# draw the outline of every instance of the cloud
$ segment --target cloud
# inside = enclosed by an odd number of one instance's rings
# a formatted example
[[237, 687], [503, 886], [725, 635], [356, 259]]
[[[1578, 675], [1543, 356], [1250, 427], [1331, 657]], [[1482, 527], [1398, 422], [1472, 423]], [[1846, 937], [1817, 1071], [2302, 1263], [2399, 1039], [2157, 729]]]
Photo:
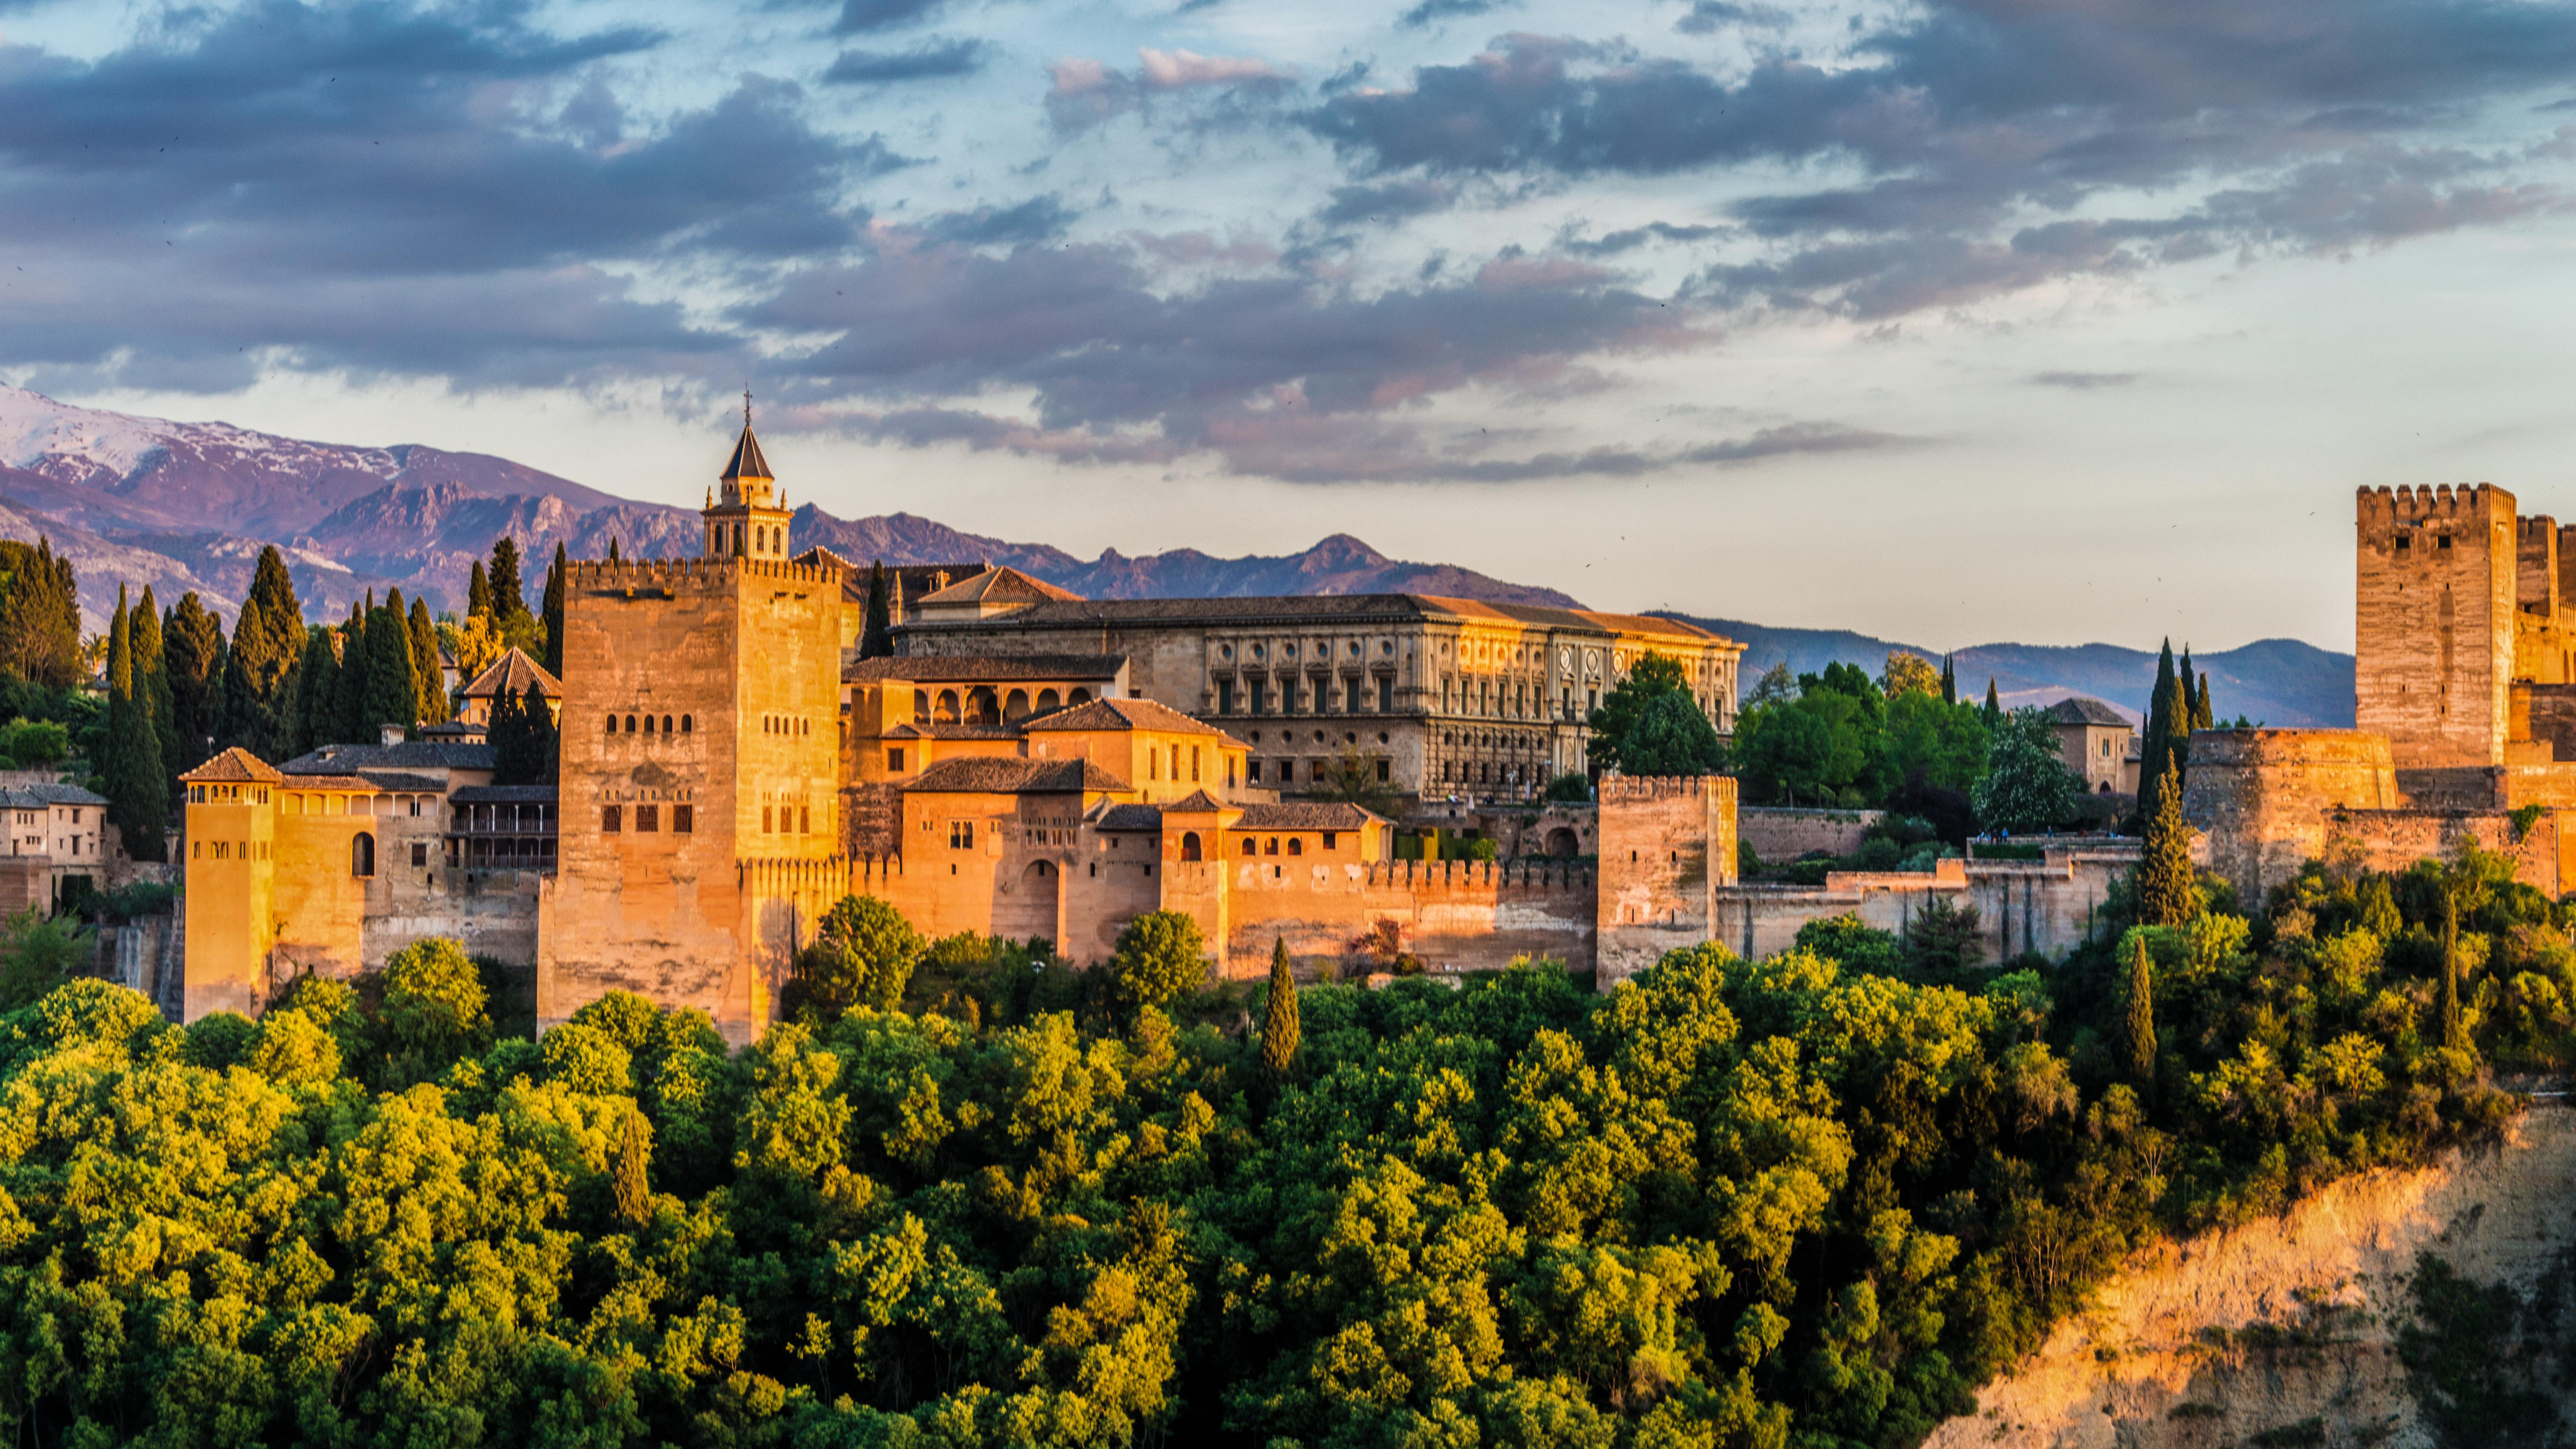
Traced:
[[1704, 34], [1730, 27], [1749, 29], [1784, 30], [1793, 18], [1786, 9], [1766, 4], [1741, 4], [1728, 0], [1696, 0], [1690, 11], [1674, 28], [1685, 33]]
[[1186, 50], [1165, 51], [1142, 46], [1136, 73], [1123, 73], [1096, 59], [1069, 57], [1050, 64], [1051, 86], [1044, 106], [1056, 131], [1068, 134], [1094, 128], [1118, 116], [1141, 108], [1150, 95], [1205, 90], [1260, 94], [1280, 91], [1293, 80], [1287, 73], [1256, 57], [1209, 57]]
[[932, 43], [901, 52], [851, 50], [842, 52], [821, 78], [827, 84], [890, 84], [916, 80], [944, 78], [973, 73], [981, 67], [986, 47], [980, 40], [960, 39]]
[[1502, 8], [1513, 0], [1422, 0], [1398, 16], [1398, 28], [1416, 29], [1423, 28], [1442, 20], [1480, 16]]
[[843, 7], [832, 29], [834, 34], [843, 35], [874, 33], [902, 28], [925, 21], [942, 8], [946, 0], [844, 0]]
[[2026, 380], [2035, 385], [2082, 391], [2128, 386], [2139, 380], [2140, 374], [2133, 372], [2095, 372], [2052, 370], [2034, 374]]
[[259, 1], [232, 13], [179, 12], [167, 30], [89, 61], [0, 45], [0, 241], [12, 258], [6, 360], [180, 386], [238, 386], [255, 356], [298, 366], [529, 382], [679, 368], [740, 344], [687, 322], [677, 306], [636, 301], [612, 264], [647, 263], [681, 250], [727, 265], [849, 245], [860, 233], [839, 197], [849, 181], [902, 164], [880, 141], [833, 139], [808, 127], [795, 86], [749, 78], [713, 104], [638, 131], [596, 81], [598, 62], [658, 46], [658, 33], [626, 27], [563, 36], [531, 27], [516, 9]]
[[973, 245], [1020, 244], [1045, 240], [1061, 234], [1074, 216], [1052, 195], [1037, 197], [1007, 208], [987, 207], [942, 215], [924, 227], [926, 235], [936, 241]]
[[[2430, 145], [2415, 138], [2520, 90], [2559, 94], [2576, 74], [2576, 7], [2497, 0], [2097, 0], [2069, 7], [2011, 0], [1941, 0], [1858, 32], [1844, 56], [1763, 53], [1732, 75], [1568, 36], [1506, 35], [1463, 63], [1419, 66], [1407, 85], [1326, 94], [1300, 120], [1365, 177], [1652, 177], [1758, 166], [1838, 179], [1735, 203], [1732, 214], [1774, 253], [1712, 272], [1709, 294], [1870, 315], [1958, 303], [2078, 273], [2119, 273], [2225, 250], [2330, 251], [2556, 212], [2564, 200], [2549, 184], [2516, 173], [2532, 157]], [[1682, 27], [1768, 26], [1785, 17], [1762, 7], [1703, 0]], [[2082, 228], [2050, 221], [2106, 197], [2127, 211]]]
[[1319, 213], [1319, 219], [1329, 225], [1349, 225], [1364, 222], [1389, 222], [1446, 209], [1456, 198], [1457, 188], [1448, 182], [1422, 177], [1407, 177], [1376, 184], [1348, 185], [1335, 188], [1328, 205]]

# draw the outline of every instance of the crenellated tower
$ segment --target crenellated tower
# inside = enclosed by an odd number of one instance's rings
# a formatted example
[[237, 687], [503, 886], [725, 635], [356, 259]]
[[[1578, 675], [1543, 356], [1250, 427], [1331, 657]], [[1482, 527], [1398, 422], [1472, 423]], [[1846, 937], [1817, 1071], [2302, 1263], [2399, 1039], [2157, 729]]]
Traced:
[[2356, 723], [2361, 730], [2387, 737], [2398, 771], [2492, 769], [2506, 762], [2510, 696], [2515, 670], [2518, 556], [2522, 546], [2512, 493], [2486, 484], [2360, 490], [2357, 498]]

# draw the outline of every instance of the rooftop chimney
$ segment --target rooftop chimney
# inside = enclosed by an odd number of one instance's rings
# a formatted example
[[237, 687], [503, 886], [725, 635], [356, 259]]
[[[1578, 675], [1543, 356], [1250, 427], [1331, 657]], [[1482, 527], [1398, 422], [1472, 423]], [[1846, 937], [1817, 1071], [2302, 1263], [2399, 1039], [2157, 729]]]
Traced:
[[387, 747], [397, 746], [405, 742], [406, 728], [400, 724], [387, 723], [380, 726], [380, 744]]

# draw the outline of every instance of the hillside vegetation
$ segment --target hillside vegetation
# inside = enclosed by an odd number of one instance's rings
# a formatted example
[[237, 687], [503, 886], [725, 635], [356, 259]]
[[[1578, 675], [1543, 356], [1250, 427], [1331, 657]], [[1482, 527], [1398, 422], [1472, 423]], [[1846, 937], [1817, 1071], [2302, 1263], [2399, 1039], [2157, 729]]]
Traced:
[[258, 1023], [221, 1015], [179, 1030], [120, 988], [78, 980], [0, 1017], [0, 1431], [19, 1444], [582, 1444], [1907, 1445], [2042, 1338], [2135, 1243], [2269, 1212], [2323, 1180], [2493, 1133], [2515, 1105], [2482, 1085], [2483, 1057], [2563, 1063], [2576, 971], [2553, 908], [2475, 855], [2394, 879], [2316, 870], [2272, 921], [2220, 914], [2098, 942], [2056, 970], [1918, 952], [1845, 920], [1760, 963], [1711, 947], [1678, 953], [1606, 996], [1541, 963], [1462, 983], [1303, 989], [1293, 1021], [1235, 986], [1156, 1009], [988, 942], [944, 941], [908, 1006], [787, 1023], [731, 1054], [702, 1018], [611, 995], [538, 1042], [493, 1039], [476, 970], [451, 946], [416, 947], [359, 987], [301, 981]]

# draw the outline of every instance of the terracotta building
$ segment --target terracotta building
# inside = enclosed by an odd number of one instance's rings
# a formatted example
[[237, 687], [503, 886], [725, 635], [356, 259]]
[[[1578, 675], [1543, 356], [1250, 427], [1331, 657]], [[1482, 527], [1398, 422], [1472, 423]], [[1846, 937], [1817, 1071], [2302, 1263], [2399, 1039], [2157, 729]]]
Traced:
[[[2071, 696], [2049, 707], [2047, 714], [2058, 739], [2061, 755], [2068, 767], [2083, 778], [2087, 790], [2101, 794], [2122, 792], [2124, 780], [2134, 781], [2129, 769], [2129, 750], [2136, 733], [2126, 718], [2099, 700]], [[2133, 782], [2127, 792], [2134, 793]]]

